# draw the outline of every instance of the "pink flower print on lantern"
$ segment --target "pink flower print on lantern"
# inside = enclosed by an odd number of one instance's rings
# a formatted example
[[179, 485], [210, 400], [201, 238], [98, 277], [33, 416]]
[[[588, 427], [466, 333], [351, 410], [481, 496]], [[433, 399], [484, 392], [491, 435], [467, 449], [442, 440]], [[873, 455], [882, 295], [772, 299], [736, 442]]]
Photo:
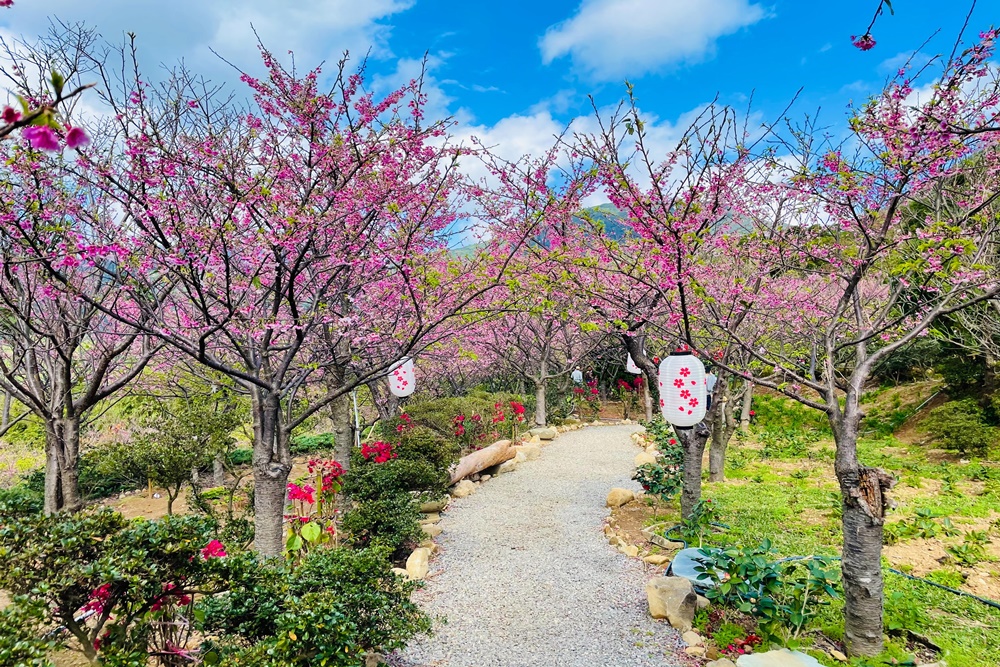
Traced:
[[673, 383], [675, 387], [680, 388], [684, 387], [685, 383], [684, 380], [677, 378], [679, 379], [675, 379]]
[[686, 399], [691, 397], [691, 395], [690, 391], [685, 389], [680, 392], [680, 397]]
[[679, 374], [685, 377], [689, 376], [691, 373], [690, 369], [685, 367], [686, 368], [682, 368], [679, 370]]

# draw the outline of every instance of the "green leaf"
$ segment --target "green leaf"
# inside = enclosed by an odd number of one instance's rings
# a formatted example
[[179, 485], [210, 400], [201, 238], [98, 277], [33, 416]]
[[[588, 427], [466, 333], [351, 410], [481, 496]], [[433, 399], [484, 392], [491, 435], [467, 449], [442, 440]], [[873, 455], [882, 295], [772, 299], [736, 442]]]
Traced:
[[297, 551], [301, 549], [303, 542], [301, 537], [296, 534], [291, 534], [286, 543], [286, 550], [291, 551]]
[[65, 82], [65, 78], [57, 71], [53, 70], [51, 73], [51, 81], [54, 93], [57, 98], [61, 96]]
[[309, 522], [302, 526], [301, 533], [302, 538], [309, 542], [314, 542], [319, 539], [322, 534], [322, 530], [318, 524], [314, 522]]

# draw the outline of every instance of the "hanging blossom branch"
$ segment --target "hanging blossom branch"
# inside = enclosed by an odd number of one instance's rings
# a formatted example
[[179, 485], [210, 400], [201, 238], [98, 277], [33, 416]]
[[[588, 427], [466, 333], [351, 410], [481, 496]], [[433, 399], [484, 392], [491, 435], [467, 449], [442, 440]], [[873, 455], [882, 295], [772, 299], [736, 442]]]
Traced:
[[851, 41], [854, 46], [863, 51], [871, 50], [876, 44], [876, 40], [871, 36], [871, 31], [875, 24], [878, 18], [882, 15], [884, 10], [887, 9], [891, 15], [895, 15], [890, 0], [880, 0], [880, 1], [870, 23], [865, 32], [860, 36], [851, 35]]
[[[0, 141], [16, 131], [23, 128], [22, 135], [32, 148], [50, 152], [59, 151], [61, 138], [69, 148], [75, 149], [87, 145], [90, 140], [82, 128], [74, 127], [59, 121], [58, 109], [70, 100], [80, 95], [95, 84], [80, 85], [68, 92], [65, 89], [66, 77], [53, 69], [48, 80], [52, 99], [40, 100], [18, 96], [21, 108], [21, 112], [7, 105], [0, 114]], [[13, 0], [0, 0], [0, 8], [9, 8], [13, 6]]]

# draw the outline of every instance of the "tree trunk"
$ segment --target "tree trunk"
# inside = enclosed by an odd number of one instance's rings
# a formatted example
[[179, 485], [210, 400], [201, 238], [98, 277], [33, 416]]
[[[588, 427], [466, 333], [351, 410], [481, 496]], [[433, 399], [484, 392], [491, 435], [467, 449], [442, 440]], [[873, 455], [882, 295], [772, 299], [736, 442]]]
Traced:
[[79, 420], [75, 417], [47, 419], [46, 428], [46, 457], [44, 510], [47, 515], [60, 511], [76, 512], [80, 510], [83, 504], [78, 482], [79, 472]]
[[886, 505], [885, 492], [892, 487], [894, 480], [890, 475], [879, 469], [862, 466], [857, 457], [858, 428], [861, 415], [858, 404], [858, 392], [848, 391], [842, 412], [834, 407], [835, 417], [830, 418], [837, 446], [835, 469], [842, 494], [843, 530], [842, 575], [845, 598], [845, 642], [850, 656], [875, 656], [883, 651], [883, 578], [881, 562], [884, 516]]
[[343, 467], [345, 471], [350, 468], [350, 456], [354, 443], [354, 427], [350, 394], [345, 394], [332, 402], [330, 408], [331, 419], [333, 424], [334, 440], [334, 457]]
[[631, 355], [634, 362], [643, 372], [645, 376], [647, 386], [649, 390], [649, 400], [655, 408], [659, 406], [658, 375], [658, 370], [657, 366], [651, 359], [646, 356], [644, 348], [645, 335], [628, 336], [623, 334], [622, 338], [627, 351]]
[[217, 454], [213, 460], [213, 484], [215, 487], [224, 486], [225, 482], [225, 474], [224, 459], [222, 454]]
[[11, 392], [5, 390], [4, 395], [2, 411], [2, 415], [0, 415], [0, 432], [7, 428], [10, 422], [10, 417], [12, 398]]
[[646, 422], [652, 421], [653, 417], [653, 404], [652, 395], [650, 389], [650, 379], [645, 377], [642, 390], [643, 395], [644, 415]]
[[536, 403], [534, 420], [536, 425], [544, 427], [547, 423], [546, 404], [546, 384], [544, 379], [540, 381], [536, 381], [535, 385]]
[[703, 421], [691, 428], [674, 428], [676, 435], [683, 448], [684, 455], [682, 489], [681, 496], [681, 512], [682, 518], [688, 518], [694, 507], [701, 499], [701, 485], [702, 461], [707, 440], [710, 434], [708, 427]]
[[399, 411], [400, 399], [391, 393], [388, 388], [387, 383], [384, 379], [379, 379], [367, 383], [372, 396], [373, 402], [379, 415], [379, 419], [383, 421], [388, 421], [397, 416]]
[[732, 436], [736, 429], [733, 404], [728, 378], [724, 375], [720, 375], [716, 387], [711, 416], [712, 422], [712, 440], [709, 455], [710, 468], [709, 477], [709, 482], [720, 482], [725, 481], [725, 464], [727, 448]]
[[740, 422], [740, 429], [744, 429], [748, 428], [750, 421], [752, 406], [752, 399], [754, 386], [753, 383], [747, 380], [744, 387], [742, 401], [742, 406]]
[[510, 440], [501, 440], [487, 447], [470, 453], [460, 459], [450, 473], [450, 483], [453, 484], [470, 475], [511, 459], [516, 456], [516, 452]]
[[283, 550], [283, 520], [287, 479], [292, 466], [287, 434], [282, 427], [280, 401], [276, 393], [255, 387], [253, 394], [254, 448], [253, 456], [255, 529], [254, 548], [263, 557], [280, 556]]

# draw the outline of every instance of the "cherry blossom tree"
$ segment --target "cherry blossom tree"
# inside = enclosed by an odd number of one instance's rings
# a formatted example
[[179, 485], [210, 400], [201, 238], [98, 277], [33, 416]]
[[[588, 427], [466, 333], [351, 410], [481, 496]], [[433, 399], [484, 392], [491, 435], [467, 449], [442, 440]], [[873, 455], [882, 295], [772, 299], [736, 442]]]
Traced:
[[[395, 361], [416, 354], [450, 334], [448, 323], [458, 318], [468, 323], [480, 315], [470, 305], [499, 282], [511, 253], [502, 243], [470, 258], [456, 258], [447, 247], [448, 230], [456, 221], [457, 160], [461, 152], [447, 145], [445, 122], [425, 122], [419, 80], [378, 100], [363, 89], [363, 77], [341, 62], [327, 91], [320, 90], [321, 72], [287, 70], [262, 48], [268, 80], [242, 77], [254, 96], [249, 109], [241, 109], [216, 89], [180, 71], [159, 87], [142, 81], [132, 47], [123, 55], [134, 71], [117, 82], [102, 67], [102, 94], [115, 113], [96, 135], [83, 170], [123, 211], [114, 224], [137, 248], [129, 263], [116, 264], [114, 273], [148, 319], [143, 329], [234, 383], [251, 396], [254, 438], [256, 549], [266, 555], [280, 554], [292, 432], [315, 413], [348, 394], [352, 388], [384, 376]], [[350, 441], [337, 443], [346, 460]]]
[[50, 158], [28, 146], [5, 143], [2, 149], [9, 167], [0, 186], [0, 386], [45, 423], [46, 455], [44, 510], [48, 513], [80, 510], [83, 501], [77, 484], [81, 429], [100, 403], [124, 390], [140, 373], [158, 349], [137, 325], [126, 324], [103, 311], [137, 314], [135, 302], [107, 277], [106, 266], [123, 260], [129, 249], [101, 236], [94, 223], [110, 213], [100, 200], [66, 180], [61, 158]]

